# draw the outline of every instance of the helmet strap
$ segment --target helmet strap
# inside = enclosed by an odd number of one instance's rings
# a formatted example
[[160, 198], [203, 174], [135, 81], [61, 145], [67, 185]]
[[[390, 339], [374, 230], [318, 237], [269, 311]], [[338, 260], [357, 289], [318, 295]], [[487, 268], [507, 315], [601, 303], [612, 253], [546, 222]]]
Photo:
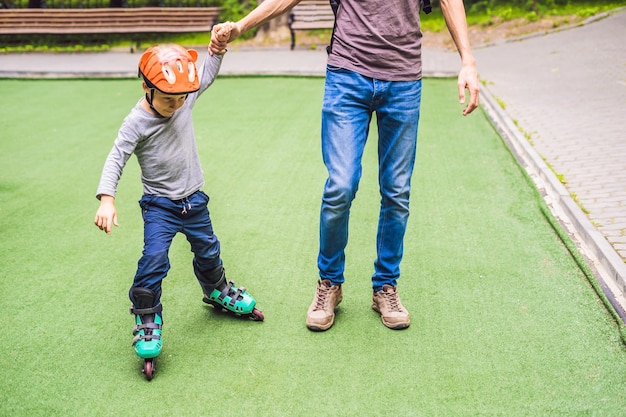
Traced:
[[148, 102], [150, 109], [155, 112], [157, 116], [161, 118], [165, 118], [165, 116], [161, 115], [155, 108], [153, 105], [153, 101], [155, 92], [155, 88], [150, 88], [150, 94], [149, 96], [147, 92], [145, 96], [147, 102]]

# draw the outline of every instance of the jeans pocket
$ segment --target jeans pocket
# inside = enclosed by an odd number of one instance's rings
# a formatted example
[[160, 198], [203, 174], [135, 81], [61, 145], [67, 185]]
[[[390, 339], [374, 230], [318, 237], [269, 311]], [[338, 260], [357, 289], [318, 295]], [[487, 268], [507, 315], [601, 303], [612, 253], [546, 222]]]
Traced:
[[145, 216], [149, 210], [151, 204], [154, 200], [155, 196], [149, 195], [143, 195], [141, 199], [139, 200], [139, 204], [142, 211], [142, 218], [143, 216], [145, 222]]
[[197, 192], [198, 196], [202, 197], [203, 200], [205, 205], [209, 203], [210, 198], [206, 193], [200, 190], [198, 191]]

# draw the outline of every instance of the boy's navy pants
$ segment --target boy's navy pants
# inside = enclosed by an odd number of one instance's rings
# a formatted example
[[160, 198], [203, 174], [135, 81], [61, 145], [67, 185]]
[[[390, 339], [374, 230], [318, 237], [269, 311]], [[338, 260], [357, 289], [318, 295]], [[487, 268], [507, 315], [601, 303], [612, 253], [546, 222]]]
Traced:
[[198, 270], [202, 272], [211, 270], [221, 265], [220, 250], [220, 243], [214, 233], [207, 205], [210, 198], [203, 192], [197, 191], [188, 197], [180, 200], [171, 200], [165, 197], [150, 195], [144, 195], [139, 202], [142, 212], [144, 223], [144, 244], [143, 255], [138, 262], [138, 266], [132, 287], [145, 287], [160, 295], [162, 281], [166, 276], [170, 268], [168, 253], [174, 236], [179, 232], [185, 235], [191, 246], [191, 250], [194, 254], [194, 262]]

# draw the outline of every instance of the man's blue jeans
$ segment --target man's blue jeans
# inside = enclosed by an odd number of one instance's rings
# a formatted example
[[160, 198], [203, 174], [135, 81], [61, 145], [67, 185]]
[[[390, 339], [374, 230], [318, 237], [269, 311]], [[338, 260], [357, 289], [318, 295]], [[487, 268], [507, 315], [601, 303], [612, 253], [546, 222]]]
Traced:
[[220, 250], [220, 243], [214, 233], [207, 205], [210, 198], [203, 192], [198, 191], [187, 198], [174, 201], [167, 198], [151, 195], [144, 195], [139, 202], [144, 220], [144, 246], [143, 255], [138, 262], [138, 266], [132, 287], [148, 288], [158, 294], [161, 289], [161, 282], [166, 276], [170, 268], [168, 253], [174, 236], [179, 232], [185, 235], [191, 246], [197, 268], [201, 271], [209, 271], [221, 265]]
[[399, 267], [403, 254], [403, 241], [409, 214], [409, 204], [411, 177], [415, 161], [422, 81], [383, 81], [366, 77], [352, 71], [327, 66], [322, 113], [322, 154], [328, 173], [321, 204], [320, 221], [320, 249], [318, 260], [320, 278], [339, 284], [344, 282], [345, 250], [348, 240], [348, 228], [350, 208], [357, 191], [362, 172], [361, 161], [368, 135], [372, 114], [376, 113], [378, 137], [379, 182], [381, 202], [377, 234], [377, 252], [372, 279], [373, 290], [380, 290], [384, 284], [396, 286], [400, 271]]

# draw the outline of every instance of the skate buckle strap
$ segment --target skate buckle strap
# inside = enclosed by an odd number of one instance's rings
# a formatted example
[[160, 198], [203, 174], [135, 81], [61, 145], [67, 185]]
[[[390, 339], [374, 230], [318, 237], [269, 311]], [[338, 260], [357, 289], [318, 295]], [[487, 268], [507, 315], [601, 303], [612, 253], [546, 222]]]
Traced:
[[234, 307], [241, 294], [245, 292], [245, 287], [239, 287], [236, 291], [232, 292], [232, 288], [235, 282], [229, 281], [225, 288], [221, 292], [218, 298], [222, 303], [227, 296], [231, 298], [228, 304], [233, 307]]
[[147, 323], [139, 325], [135, 325], [133, 328], [133, 334], [137, 334], [139, 331], [144, 330], [160, 330], [163, 326], [159, 324], [154, 322], [149, 322], [151, 323]]
[[132, 314], [137, 315], [142, 315], [160, 313], [162, 310], [162, 304], [149, 308], [137, 308], [132, 305], [131, 305], [129, 310], [131, 315]]
[[228, 281], [227, 285], [223, 288], [218, 297], [219, 300], [222, 301], [230, 294], [232, 286], [234, 285], [234, 282], [230, 281]]
[[231, 287], [235, 284], [231, 281], [229, 281], [218, 297], [219, 301], [223, 301], [226, 296], [230, 293]]
[[[152, 331], [155, 330], [161, 330], [163, 325], [153, 322], [143, 324], [139, 325], [135, 325], [133, 328], [133, 335], [135, 335], [132, 344], [133, 347], [137, 342], [142, 340], [147, 341], [157, 340], [161, 339], [161, 335], [153, 334]], [[140, 334], [141, 330], [146, 331], [150, 332], [144, 332], [144, 334]]]
[[234, 307], [237, 301], [245, 291], [245, 287], [239, 287], [231, 299], [229, 304]]
[[133, 338], [132, 345], [133, 346], [140, 341], [146, 341], [148, 342], [153, 340], [157, 340], [161, 339], [161, 335], [152, 335], [154, 334], [146, 335], [142, 335], [138, 334]]

